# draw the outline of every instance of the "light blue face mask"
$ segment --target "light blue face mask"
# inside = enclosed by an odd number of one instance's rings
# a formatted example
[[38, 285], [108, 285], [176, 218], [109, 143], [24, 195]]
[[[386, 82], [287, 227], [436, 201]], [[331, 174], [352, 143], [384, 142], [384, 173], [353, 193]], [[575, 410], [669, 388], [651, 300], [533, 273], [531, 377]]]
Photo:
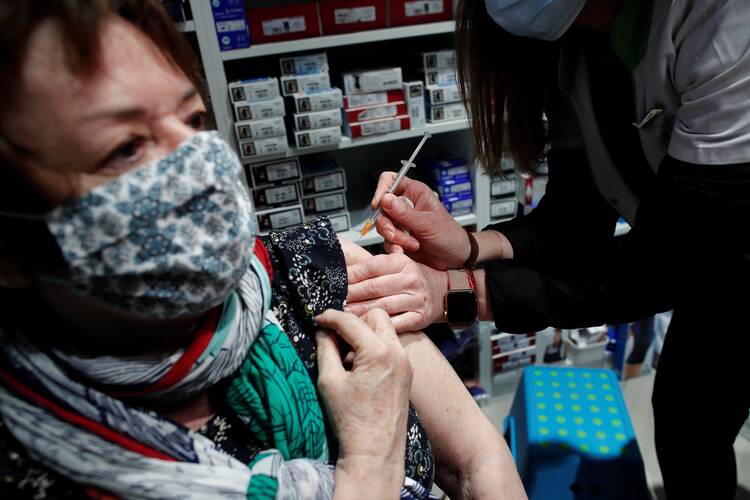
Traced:
[[491, 18], [506, 31], [514, 35], [550, 41], [558, 39], [570, 28], [585, 4], [587, 0], [486, 0], [486, 9]]
[[68, 265], [71, 285], [80, 292], [121, 309], [156, 318], [167, 318], [199, 313], [223, 302], [235, 288], [247, 270], [251, 259], [256, 228], [251, 200], [241, 181], [241, 164], [231, 147], [215, 132], [201, 132], [187, 140], [165, 157], [126, 173], [55, 209], [45, 217], [49, 230], [55, 238]]

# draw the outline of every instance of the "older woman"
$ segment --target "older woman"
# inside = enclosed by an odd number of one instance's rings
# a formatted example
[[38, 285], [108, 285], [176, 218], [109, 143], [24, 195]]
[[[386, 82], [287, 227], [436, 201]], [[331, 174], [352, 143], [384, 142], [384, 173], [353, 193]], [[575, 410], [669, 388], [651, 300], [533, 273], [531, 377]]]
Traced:
[[[204, 131], [205, 105], [197, 89], [190, 52], [156, 1], [102, 0], [15, 2], [0, 1], [0, 236], [0, 286], [3, 310], [0, 321], [0, 490], [4, 496], [67, 497], [112, 495], [131, 498], [369, 498], [426, 497], [434, 476], [455, 497], [524, 497], [506, 447], [436, 351], [420, 334], [397, 338], [386, 314], [377, 310], [360, 318], [341, 312], [347, 289], [345, 258], [353, 265], [369, 256], [357, 247], [340, 245], [325, 218], [256, 241], [252, 205], [239, 179], [241, 167], [231, 147], [214, 132]], [[352, 365], [342, 363], [338, 336], [352, 349]], [[312, 339], [318, 325], [338, 334], [320, 333]], [[412, 371], [408, 358], [419, 358]]]

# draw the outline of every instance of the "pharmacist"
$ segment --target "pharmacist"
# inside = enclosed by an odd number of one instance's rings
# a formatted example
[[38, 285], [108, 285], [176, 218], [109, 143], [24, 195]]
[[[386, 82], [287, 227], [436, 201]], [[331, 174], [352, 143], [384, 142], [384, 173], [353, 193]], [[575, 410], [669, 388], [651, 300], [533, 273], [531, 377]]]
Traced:
[[[501, 331], [521, 333], [551, 327], [566, 328], [633, 321], [671, 308], [675, 311], [656, 377], [653, 396], [656, 448], [669, 499], [696, 498], [731, 499], [736, 488], [736, 465], [732, 444], [750, 409], [747, 356], [750, 351], [750, 322], [745, 315], [750, 305], [750, 9], [747, 1], [529, 0], [461, 0], [458, 10], [457, 53], [462, 88], [471, 90], [469, 105], [478, 161], [490, 175], [497, 173], [501, 151], [510, 151], [519, 167], [530, 171], [549, 141], [549, 183], [544, 198], [532, 213], [467, 235], [443, 208], [426, 185], [406, 179], [395, 193], [411, 200], [413, 207], [385, 193], [395, 174], [383, 174], [372, 203], [384, 208], [376, 226], [390, 252], [350, 268], [349, 308], [358, 314], [377, 306], [387, 309], [400, 331], [416, 330], [441, 320], [463, 325], [476, 319], [493, 320]], [[619, 215], [632, 224], [631, 232], [616, 240], [612, 233]], [[546, 132], [542, 120], [543, 111], [549, 120]]]

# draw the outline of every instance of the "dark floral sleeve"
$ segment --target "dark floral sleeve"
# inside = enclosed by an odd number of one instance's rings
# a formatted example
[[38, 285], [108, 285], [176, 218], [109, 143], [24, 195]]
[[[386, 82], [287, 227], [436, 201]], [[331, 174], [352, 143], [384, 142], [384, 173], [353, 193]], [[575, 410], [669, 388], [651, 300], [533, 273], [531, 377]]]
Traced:
[[[274, 232], [262, 238], [268, 252], [273, 269], [272, 294], [272, 310], [294, 344], [313, 381], [317, 380], [316, 342], [313, 335], [317, 328], [313, 318], [328, 308], [342, 310], [345, 304], [348, 282], [343, 252], [327, 217], [323, 216], [302, 225]], [[429, 438], [414, 408], [410, 404], [407, 425], [405, 467], [406, 475], [423, 487], [428, 493], [431, 489], [434, 475], [434, 460]]]
[[302, 225], [270, 233], [263, 240], [271, 260], [274, 278], [272, 284], [273, 293], [272, 304], [273, 311], [295, 346], [313, 381], [317, 380], [314, 333], [318, 327], [312, 318], [329, 308], [343, 310], [346, 298], [348, 282], [344, 256], [337, 238], [327, 217], [320, 217]]

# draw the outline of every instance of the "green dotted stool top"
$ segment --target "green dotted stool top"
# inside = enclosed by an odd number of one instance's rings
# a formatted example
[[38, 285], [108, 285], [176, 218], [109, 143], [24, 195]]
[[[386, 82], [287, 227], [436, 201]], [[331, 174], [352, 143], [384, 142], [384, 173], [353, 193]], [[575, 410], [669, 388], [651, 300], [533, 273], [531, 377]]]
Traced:
[[582, 453], [600, 458], [618, 457], [624, 453], [625, 445], [635, 437], [615, 373], [611, 370], [580, 368], [535, 367], [528, 367], [524, 372], [523, 382], [526, 398], [529, 442], [545, 447], [570, 448]]

